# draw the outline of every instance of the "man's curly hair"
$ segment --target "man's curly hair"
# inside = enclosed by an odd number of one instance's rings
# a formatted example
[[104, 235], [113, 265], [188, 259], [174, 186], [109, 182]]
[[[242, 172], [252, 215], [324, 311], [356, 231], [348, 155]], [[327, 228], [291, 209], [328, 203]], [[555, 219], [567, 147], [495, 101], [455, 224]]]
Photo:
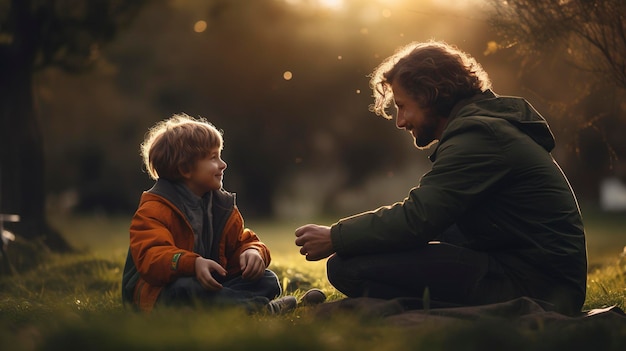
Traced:
[[453, 107], [458, 101], [480, 93], [491, 88], [491, 82], [487, 74], [482, 67], [474, 58], [454, 47], [443, 42], [430, 41], [423, 43], [415, 42], [402, 47], [391, 56], [384, 60], [371, 74], [370, 86], [373, 91], [374, 102], [370, 107], [371, 111], [388, 119], [393, 119], [386, 110], [393, 102], [393, 93], [390, 85], [395, 82], [401, 85], [423, 108], [433, 110], [439, 116], [448, 117]]

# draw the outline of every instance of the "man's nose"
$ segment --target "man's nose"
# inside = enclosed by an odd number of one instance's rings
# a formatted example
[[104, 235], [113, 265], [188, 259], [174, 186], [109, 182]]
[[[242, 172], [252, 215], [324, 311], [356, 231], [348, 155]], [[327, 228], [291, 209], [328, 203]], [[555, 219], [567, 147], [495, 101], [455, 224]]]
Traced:
[[396, 127], [399, 129], [404, 129], [406, 125], [406, 122], [404, 118], [398, 113], [396, 117]]

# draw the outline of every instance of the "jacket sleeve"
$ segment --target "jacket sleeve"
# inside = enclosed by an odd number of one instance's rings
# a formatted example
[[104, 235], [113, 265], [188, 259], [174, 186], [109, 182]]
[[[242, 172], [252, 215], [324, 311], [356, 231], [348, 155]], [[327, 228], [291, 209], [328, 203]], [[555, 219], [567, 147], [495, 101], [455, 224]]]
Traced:
[[496, 134], [485, 122], [465, 120], [460, 122], [462, 126], [457, 126], [443, 138], [435, 151], [436, 157], [431, 170], [422, 177], [419, 185], [410, 191], [408, 197], [401, 202], [340, 220], [331, 227], [331, 238], [334, 250], [340, 254], [359, 254], [386, 251], [401, 250], [425, 244], [454, 223], [469, 208], [494, 188], [510, 169], [502, 155], [502, 146]]
[[141, 277], [151, 285], [161, 286], [173, 281], [176, 277], [195, 275], [195, 260], [199, 255], [191, 251], [177, 246], [172, 232], [175, 221], [181, 221], [172, 210], [164, 204], [157, 201], [142, 201], [131, 222], [130, 233], [130, 241], [131, 253]]
[[233, 211], [225, 226], [224, 230], [225, 240], [220, 244], [226, 246], [219, 250], [225, 254], [221, 259], [227, 262], [220, 262], [227, 270], [229, 274], [236, 274], [240, 273], [239, 256], [246, 250], [251, 248], [255, 249], [259, 252], [267, 268], [271, 261], [271, 257], [269, 249], [250, 228], [244, 228], [244, 221], [239, 209], [235, 206]]

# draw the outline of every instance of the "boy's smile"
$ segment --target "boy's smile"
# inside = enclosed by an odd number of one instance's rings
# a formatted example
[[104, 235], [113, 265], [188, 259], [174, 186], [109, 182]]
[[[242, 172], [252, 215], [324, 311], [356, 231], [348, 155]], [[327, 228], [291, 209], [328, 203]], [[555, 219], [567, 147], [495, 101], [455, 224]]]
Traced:
[[196, 195], [201, 196], [210, 191], [222, 188], [223, 184], [223, 175], [227, 165], [221, 158], [221, 148], [215, 147], [203, 158], [196, 161], [191, 171], [183, 173], [184, 182]]

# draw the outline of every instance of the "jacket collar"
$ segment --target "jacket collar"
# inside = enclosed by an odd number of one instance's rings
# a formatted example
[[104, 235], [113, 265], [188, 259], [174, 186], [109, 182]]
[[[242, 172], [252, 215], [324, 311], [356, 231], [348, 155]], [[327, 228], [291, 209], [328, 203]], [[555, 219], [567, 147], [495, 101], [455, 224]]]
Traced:
[[[176, 184], [173, 182], [163, 178], [159, 178], [155, 183], [153, 187], [146, 192], [163, 197], [183, 212], [183, 206], [184, 200], [180, 194], [175, 188]], [[215, 207], [227, 210], [233, 207], [235, 204], [236, 197], [234, 193], [228, 192], [222, 189], [212, 191], [212, 199], [213, 209]]]
[[[481, 93], [465, 99], [459, 100], [453, 107], [448, 117], [446, 128], [453, 119], [457, 118], [460, 110], [464, 107], [479, 101], [496, 98], [498, 97], [492, 90], [488, 89]], [[436, 158], [436, 152], [439, 147], [440, 143], [437, 144], [432, 152], [428, 157], [431, 162], [434, 162]], [[444, 132], [445, 134], [445, 127]]]
[[466, 106], [479, 101], [496, 98], [497, 96], [492, 90], [488, 89], [481, 93], [465, 99], [458, 101], [453, 107], [449, 115], [449, 121], [457, 117], [458, 114], [461, 109]]

